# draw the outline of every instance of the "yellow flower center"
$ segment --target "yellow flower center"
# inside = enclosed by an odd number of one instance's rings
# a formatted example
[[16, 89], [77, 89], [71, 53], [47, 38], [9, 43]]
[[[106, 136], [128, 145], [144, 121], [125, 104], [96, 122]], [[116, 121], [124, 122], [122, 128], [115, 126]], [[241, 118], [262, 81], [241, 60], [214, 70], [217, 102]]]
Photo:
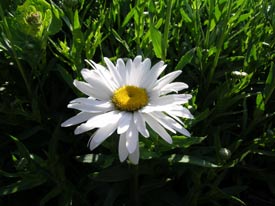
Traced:
[[128, 85], [120, 88], [115, 91], [112, 97], [112, 101], [116, 108], [120, 110], [132, 112], [140, 109], [148, 104], [148, 97], [147, 93], [145, 89], [134, 86], [130, 86]]

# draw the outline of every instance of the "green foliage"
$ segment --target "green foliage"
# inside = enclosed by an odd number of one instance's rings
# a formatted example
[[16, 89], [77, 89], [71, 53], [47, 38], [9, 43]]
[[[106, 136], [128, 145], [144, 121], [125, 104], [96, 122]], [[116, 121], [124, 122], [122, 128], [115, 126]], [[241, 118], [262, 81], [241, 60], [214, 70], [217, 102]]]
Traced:
[[[140, 205], [206, 206], [211, 205], [257, 205], [270, 206], [275, 204], [275, 177], [274, 173], [275, 153], [275, 68], [274, 64], [275, 52], [275, 1], [253, 0], [194, 0], [132, 1], [116, 0], [112, 1], [98, 0], [15, 0], [3, 0], [0, 4], [0, 193], [0, 205], [38, 205], [77, 206], [100, 205], [108, 206], [133, 205], [138, 195]], [[192, 93], [193, 97], [187, 105], [195, 116], [194, 120], [185, 122], [193, 137], [173, 136], [173, 144], [169, 145], [165, 143], [151, 130], [149, 139], [140, 138], [141, 159], [138, 168], [126, 163], [120, 164], [117, 155], [117, 139], [115, 135], [94, 151], [90, 152], [86, 146], [90, 135], [73, 136], [73, 129], [61, 128], [59, 124], [75, 113], [66, 108], [67, 103], [81, 94], [72, 86], [73, 79], [81, 79], [80, 70], [86, 66], [84, 59], [91, 59], [100, 63], [105, 55], [115, 61], [118, 58], [132, 58], [138, 54], [151, 58], [153, 63], [161, 59], [167, 64], [167, 72], [182, 70], [183, 74], [177, 79], [189, 85], [188, 93]]]

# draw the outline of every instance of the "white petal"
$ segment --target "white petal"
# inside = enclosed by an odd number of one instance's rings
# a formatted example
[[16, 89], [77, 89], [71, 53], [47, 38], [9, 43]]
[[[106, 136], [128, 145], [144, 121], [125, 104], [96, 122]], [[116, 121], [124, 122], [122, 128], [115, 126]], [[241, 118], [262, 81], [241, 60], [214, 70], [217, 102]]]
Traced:
[[94, 116], [94, 114], [89, 113], [85, 112], [81, 112], [79, 113], [75, 116], [72, 117], [61, 124], [62, 127], [67, 127], [75, 125], [85, 121]]
[[182, 110], [183, 106], [182, 105], [172, 104], [163, 104], [157, 105], [151, 104], [153, 105], [148, 105], [141, 109], [139, 111], [143, 113], [148, 113], [156, 111], [161, 111], [165, 112], [172, 111]]
[[103, 100], [110, 99], [110, 96], [111, 98], [113, 92], [112, 91], [104, 81], [101, 76], [100, 76], [96, 70], [82, 69], [81, 72], [82, 75], [85, 80], [86, 81], [90, 84], [93, 89], [92, 91], [93, 95], [95, 98]]
[[139, 160], [140, 153], [139, 150], [139, 146], [137, 146], [135, 151], [133, 153], [129, 154], [129, 159], [131, 162], [132, 163], [136, 165], [138, 164]]
[[122, 112], [122, 116], [118, 124], [118, 126], [117, 133], [120, 134], [125, 133], [128, 129], [130, 126], [130, 124], [132, 119], [132, 115], [133, 117], [132, 113], [128, 112]]
[[172, 143], [172, 139], [171, 137], [163, 127], [153, 118], [147, 114], [144, 114], [145, 120], [154, 131], [158, 134], [167, 142], [171, 144]]
[[180, 125], [178, 123], [169, 117], [168, 117], [162, 113], [160, 112], [151, 112], [153, 113], [149, 113], [147, 114], [153, 118], [165, 128], [174, 133], [175, 133], [177, 132], [173, 129], [175, 124], [176, 124]]
[[132, 62], [132, 60], [130, 59], [128, 59], [125, 66], [126, 73], [126, 77], [125, 81], [128, 86], [130, 84], [131, 76]]
[[141, 64], [141, 68], [143, 73], [145, 73], [149, 72], [151, 65], [151, 60], [148, 58], [146, 58]]
[[108, 126], [98, 129], [90, 139], [88, 145], [89, 143], [89, 147], [91, 151], [92, 150], [96, 148], [98, 146], [112, 134], [116, 129], [117, 123], [113, 123], [115, 124], [109, 124]]
[[161, 88], [160, 89], [160, 95], [162, 95], [167, 94], [171, 92], [176, 92], [177, 94], [177, 92], [188, 88], [188, 85], [182, 82], [176, 82], [168, 84]]
[[117, 62], [116, 66], [117, 70], [119, 73], [121, 77], [122, 83], [121, 87], [122, 86], [126, 84], [126, 69], [124, 61], [120, 58], [118, 60], [117, 58]]
[[140, 85], [140, 81], [142, 77], [143, 73], [142, 74], [141, 62], [142, 58], [141, 56], [137, 56], [137, 58], [136, 56], [133, 62], [132, 61], [131, 67], [129, 71], [129, 75], [128, 84], [136, 86], [139, 86]]
[[100, 102], [95, 100], [95, 99], [88, 97], [89, 98], [83, 97], [79, 97], [81, 98], [77, 98], [70, 101], [70, 104], [75, 103], [81, 103], [85, 104], [94, 105], [95, 102]]
[[144, 78], [141, 83], [141, 85], [149, 91], [150, 91], [155, 84], [157, 80], [157, 79], [162, 72], [163, 72], [166, 67], [166, 66], [163, 61], [161, 61], [159, 62], [153, 66], [146, 76]]
[[141, 64], [142, 58], [142, 57], [143, 56], [139, 55], [137, 56], [136, 56], [133, 62], [133, 63], [137, 65]]
[[134, 112], [134, 122], [136, 126], [138, 131], [145, 137], [149, 137], [149, 133], [146, 127], [145, 121], [142, 115], [143, 114], [141, 114], [137, 111], [138, 112]]
[[154, 86], [154, 88], [160, 89], [168, 84], [178, 77], [182, 72], [183, 71], [177, 70], [179, 71], [175, 71], [168, 74], [159, 79]]
[[94, 101], [94, 104], [90, 104], [78, 103], [76, 102], [68, 104], [68, 108], [76, 109], [81, 111], [93, 113], [97, 113], [109, 111], [112, 109], [113, 109], [113, 104], [109, 102], [99, 101]]
[[167, 129], [175, 133], [175, 130], [186, 136], [190, 137], [190, 134], [188, 130], [187, 130], [180, 124], [170, 117], [166, 115], [161, 112], [154, 112], [149, 114], [154, 118], [163, 126]]
[[111, 74], [109, 70], [108, 70], [103, 66], [99, 64], [97, 64], [91, 60], [87, 60], [86, 62], [88, 62], [97, 72], [100, 77], [101, 80], [100, 81], [113, 92], [117, 87], [114, 82]]
[[75, 87], [83, 93], [89, 96], [92, 96], [92, 98], [94, 94], [93, 92], [93, 88], [88, 83], [76, 80], [75, 79], [73, 83]]
[[117, 88], [121, 87], [123, 83], [122, 79], [120, 75], [120, 74], [117, 69], [114, 65], [109, 59], [105, 57], [104, 59], [107, 66], [112, 75], [113, 78], [116, 84]]
[[175, 128], [177, 131], [184, 135], [188, 137], [192, 136], [191, 135], [189, 131], [183, 127], [179, 128]]
[[95, 128], [99, 128], [106, 127], [108, 124], [117, 123], [121, 117], [121, 113], [116, 111], [112, 111], [106, 113], [97, 115], [91, 118], [85, 123], [82, 124], [75, 129], [74, 133], [76, 134], [80, 134], [87, 131], [91, 130]]
[[120, 162], [121, 162], [125, 161], [128, 155], [129, 154], [127, 149], [126, 146], [126, 133], [122, 134], [121, 133], [119, 140], [119, 156]]
[[130, 125], [130, 126], [126, 133], [126, 146], [129, 153], [133, 153], [137, 146], [138, 142], [138, 132], [135, 125], [134, 124], [133, 120], [132, 118]]
[[162, 96], [158, 98], [154, 99], [153, 99], [149, 102], [153, 105], [166, 105], [173, 104], [171, 105], [178, 104], [184, 104], [188, 102], [188, 100], [192, 98], [192, 95], [188, 94], [170, 94], [168, 95]]
[[134, 81], [135, 79], [135, 84], [133, 85], [143, 88], [145, 88], [145, 85], [142, 84], [144, 80], [144, 79], [149, 73], [151, 64], [151, 60], [147, 58], [145, 60], [138, 65], [135, 65], [135, 66], [137, 69], [136, 73], [133, 76]]
[[103, 87], [99, 86], [96, 88], [93, 87], [89, 84], [88, 83], [76, 80], [74, 80], [73, 85], [74, 83], [75, 87], [83, 93], [91, 97], [102, 100], [109, 100], [110, 98], [110, 92], [107, 92]]
[[174, 115], [172, 116], [176, 116], [184, 118], [193, 119], [194, 117], [187, 108], [181, 106], [181, 108], [179, 109], [174, 109], [165, 111], [171, 116]]

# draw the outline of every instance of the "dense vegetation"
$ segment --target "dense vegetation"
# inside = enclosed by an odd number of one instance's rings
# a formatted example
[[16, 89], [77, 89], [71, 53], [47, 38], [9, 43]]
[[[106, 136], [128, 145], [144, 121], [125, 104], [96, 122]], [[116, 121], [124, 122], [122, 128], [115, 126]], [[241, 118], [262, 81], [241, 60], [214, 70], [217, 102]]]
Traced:
[[[139, 204], [143, 206], [207, 206], [211, 205], [224, 206], [246, 205], [251, 206], [275, 206], [275, 73], [275, 0], [164, 0], [160, 1], [130, 0], [59, 0], [1, 0], [0, 7], [0, 196], [0, 206], [67, 206], [72, 205], [83, 206], [94, 205], [115, 206]], [[152, 130], [150, 139], [140, 138], [141, 159], [139, 166], [119, 162], [117, 152], [117, 139], [115, 135], [94, 151], [90, 152], [86, 145], [90, 135], [86, 134], [75, 136], [72, 128], [61, 128], [60, 124], [76, 112], [66, 108], [70, 100], [82, 95], [73, 85], [73, 79], [81, 79], [80, 70], [87, 66], [84, 60], [89, 59], [103, 64], [103, 56], [109, 57], [113, 62], [118, 58], [133, 58], [137, 55], [150, 58], [154, 64], [161, 59], [168, 65], [166, 72], [182, 69], [183, 73], [177, 80], [185, 82], [190, 86], [186, 92], [194, 95], [188, 106], [196, 119], [185, 121], [187, 129], [191, 132], [192, 137], [174, 136], [172, 145], [165, 143]]]

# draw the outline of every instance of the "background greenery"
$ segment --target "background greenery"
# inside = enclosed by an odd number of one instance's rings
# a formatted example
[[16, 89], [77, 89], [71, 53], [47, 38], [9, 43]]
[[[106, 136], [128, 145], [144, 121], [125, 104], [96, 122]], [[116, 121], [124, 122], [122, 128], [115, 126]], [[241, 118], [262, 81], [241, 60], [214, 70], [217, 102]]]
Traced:
[[[132, 205], [138, 191], [140, 205], [161, 206], [233, 206], [237, 205], [260, 206], [275, 206], [275, 91], [275, 40], [274, 36], [275, 24], [275, 0], [164, 0], [160, 1], [130, 0], [115, 0], [111, 1], [97, 0], [1, 0], [0, 15], [0, 184], [0, 206], [67, 206], [71, 205], [84, 206], [111, 206]], [[84, 59], [91, 59], [100, 63], [105, 55], [115, 61], [118, 57], [133, 58], [138, 54], [151, 58], [154, 63], [162, 59], [168, 64], [167, 71], [182, 70], [182, 74], [178, 80], [185, 82], [191, 87], [186, 91], [194, 96], [188, 106], [196, 118], [191, 121], [186, 121], [187, 128], [192, 134], [192, 139], [174, 135], [174, 145], [169, 145], [158, 139], [157, 135], [151, 132], [151, 139], [140, 142], [141, 158], [138, 168], [119, 162], [116, 147], [116, 137], [111, 138], [100, 147], [91, 153], [86, 146], [90, 135], [73, 136], [73, 128], [61, 128], [60, 124], [76, 112], [65, 108], [69, 101], [81, 95], [72, 85], [73, 79], [81, 79], [80, 71], [85, 65]], [[233, 71], [246, 72], [246, 76], [238, 75]]]

